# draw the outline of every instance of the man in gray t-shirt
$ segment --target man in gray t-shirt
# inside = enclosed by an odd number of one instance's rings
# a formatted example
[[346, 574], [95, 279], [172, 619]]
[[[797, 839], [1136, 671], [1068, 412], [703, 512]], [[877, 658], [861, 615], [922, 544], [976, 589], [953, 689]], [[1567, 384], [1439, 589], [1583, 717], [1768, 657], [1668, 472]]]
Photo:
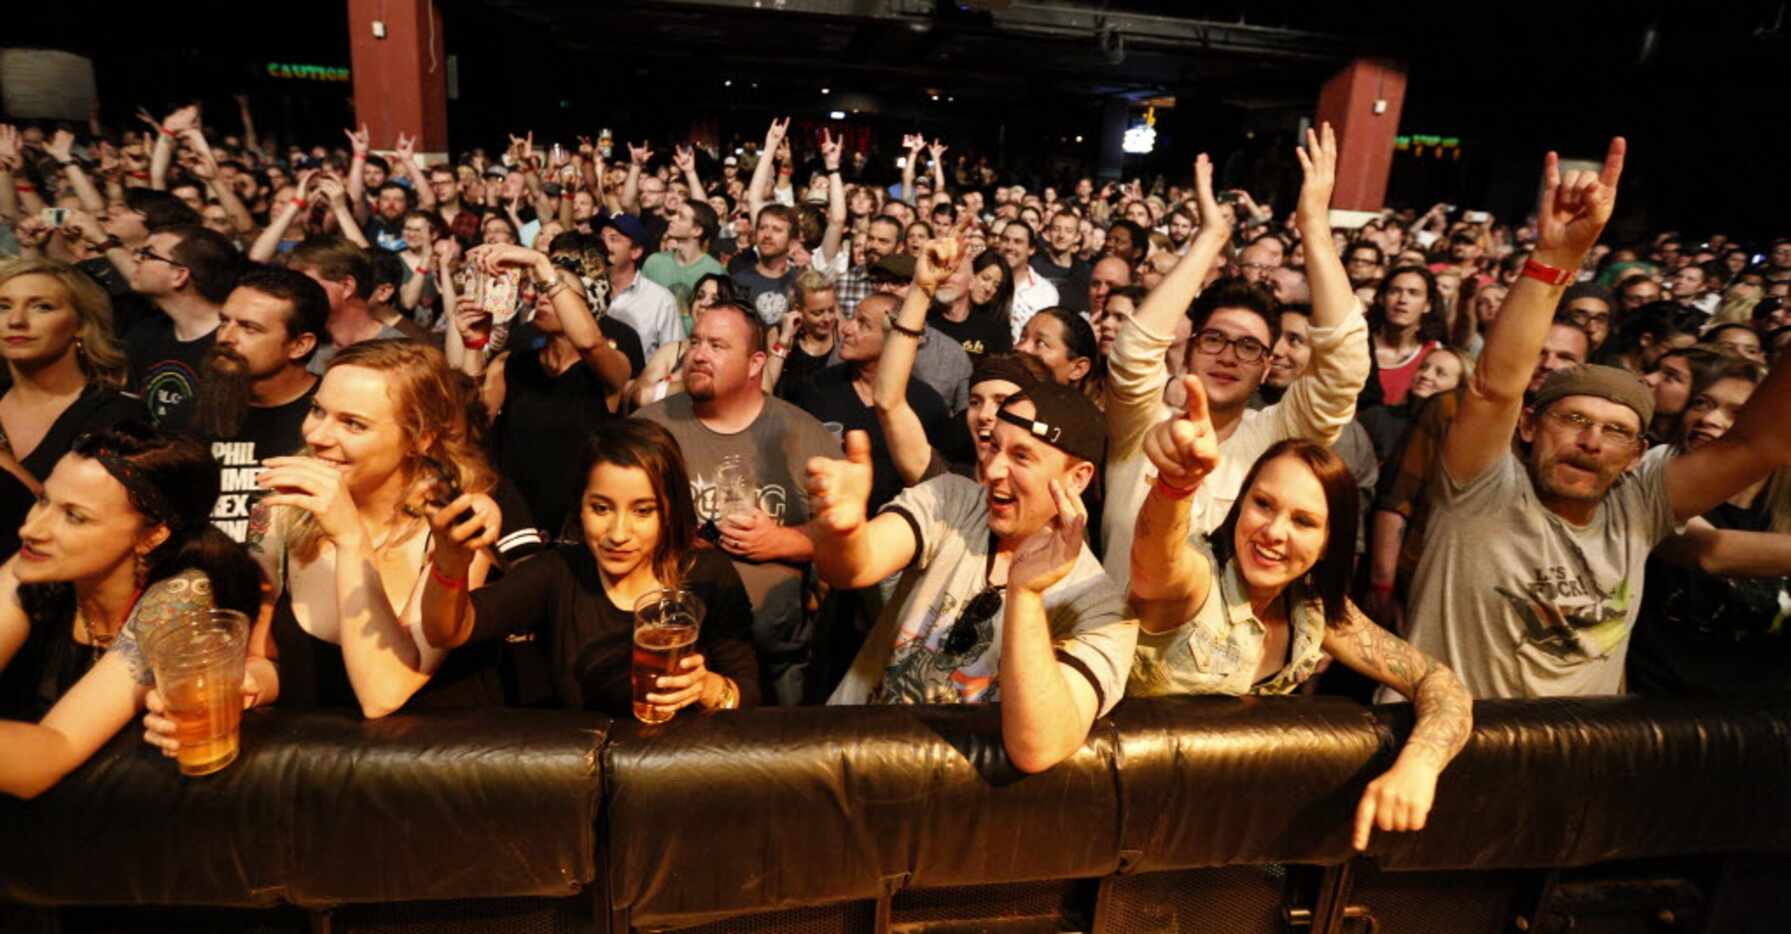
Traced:
[[[1573, 172], [1563, 181], [1551, 153], [1545, 171], [1535, 250], [1492, 324], [1473, 382], [1444, 438], [1439, 475], [1430, 493], [1434, 505], [1413, 587], [1410, 642], [1458, 672], [1476, 698], [1620, 694], [1627, 642], [1640, 607], [1646, 554], [1675, 528], [1791, 462], [1791, 367], [1778, 367], [1721, 439], [1682, 456], [1643, 455], [1643, 434], [1653, 414], [1653, 393], [1631, 373], [1610, 367], [1582, 366], [1553, 372], [1525, 408], [1524, 396], [1561, 295], [1610, 217], [1626, 148], [1614, 139], [1601, 174]], [[1510, 447], [1514, 429], [1525, 450], [1517, 455]]]
[[[683, 368], [686, 391], [641, 410], [636, 416], [663, 424], [678, 440], [691, 480], [693, 498], [703, 533], [730, 556], [753, 602], [755, 643], [766, 675], [766, 693], [780, 704], [797, 704], [803, 700], [813, 633], [804, 615], [804, 582], [813, 551], [812, 541], [798, 528], [809, 520], [808, 502], [803, 494], [803, 471], [810, 457], [837, 457], [840, 444], [810, 414], [762, 392], [760, 380], [766, 355], [764, 324], [743, 308], [727, 304], [708, 311], [694, 328]], [[758, 506], [750, 517], [722, 515], [715, 482], [722, 460], [734, 456], [751, 470]]]

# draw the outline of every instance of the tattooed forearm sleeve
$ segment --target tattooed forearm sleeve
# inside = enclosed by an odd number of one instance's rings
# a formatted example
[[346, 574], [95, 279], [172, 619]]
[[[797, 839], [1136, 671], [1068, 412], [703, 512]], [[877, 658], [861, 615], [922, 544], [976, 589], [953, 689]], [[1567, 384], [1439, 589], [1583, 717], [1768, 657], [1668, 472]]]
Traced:
[[1388, 686], [1414, 701], [1417, 722], [1401, 756], [1412, 756], [1440, 771], [1465, 745], [1472, 728], [1472, 698], [1456, 673], [1366, 617], [1351, 603], [1346, 623], [1327, 632], [1326, 649], [1347, 666]]

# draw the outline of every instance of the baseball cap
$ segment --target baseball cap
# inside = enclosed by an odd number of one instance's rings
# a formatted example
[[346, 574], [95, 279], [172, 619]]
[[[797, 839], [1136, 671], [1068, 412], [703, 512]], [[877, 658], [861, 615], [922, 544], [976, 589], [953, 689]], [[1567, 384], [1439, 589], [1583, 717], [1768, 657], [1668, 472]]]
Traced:
[[914, 274], [915, 262], [912, 256], [900, 253], [883, 256], [868, 272], [873, 280], [879, 278], [891, 278], [902, 281], [911, 280]]
[[[1023, 390], [1008, 398], [997, 415], [1000, 420], [1026, 431], [1034, 437], [1072, 457], [1100, 466], [1104, 460], [1107, 432], [1104, 417], [1096, 405], [1078, 390], [1054, 383], [1022, 383]], [[1011, 412], [1011, 406], [1018, 400], [1031, 400], [1036, 412], [1030, 419]]]
[[604, 227], [613, 228], [638, 245], [650, 248], [651, 238], [645, 226], [639, 218], [632, 214], [624, 213], [618, 213], [606, 217], [600, 226], [599, 231]]
[[502, 179], [507, 177], [509, 170], [501, 164], [494, 163], [487, 166], [483, 173], [486, 178]]
[[728, 166], [737, 166], [738, 162], [737, 157], [730, 155], [723, 159], [723, 165]]
[[1557, 371], [1549, 375], [1537, 392], [1530, 406], [1538, 413], [1557, 400], [1572, 396], [1591, 396], [1604, 399], [1630, 408], [1638, 414], [1641, 430], [1646, 431], [1654, 413], [1654, 399], [1652, 391], [1639, 377], [1627, 370], [1606, 365], [1586, 364]]

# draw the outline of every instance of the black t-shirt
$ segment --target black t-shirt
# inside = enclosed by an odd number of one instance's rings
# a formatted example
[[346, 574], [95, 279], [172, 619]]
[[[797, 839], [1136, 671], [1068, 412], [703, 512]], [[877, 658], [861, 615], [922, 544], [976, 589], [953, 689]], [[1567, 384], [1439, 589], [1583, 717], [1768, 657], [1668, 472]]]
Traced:
[[40, 481], [46, 480], [58, 461], [69, 451], [75, 440], [85, 434], [109, 428], [127, 421], [144, 421], [142, 400], [90, 381], [75, 402], [60, 415], [34, 449], [20, 460], [21, 465]]
[[1059, 267], [1044, 251], [1035, 253], [1029, 263], [1035, 273], [1049, 281], [1058, 290], [1060, 307], [1080, 313], [1087, 311], [1089, 290], [1092, 271], [1091, 264], [1073, 256], [1070, 267]]
[[[834, 425], [840, 426], [840, 438], [848, 431], [863, 430], [870, 435], [873, 465], [873, 483], [867, 513], [873, 515], [902, 490], [904, 485], [889, 452], [889, 446], [872, 405], [864, 403], [853, 386], [850, 365], [840, 364], [820, 371], [795, 392], [790, 401], [807, 411], [831, 430]], [[944, 402], [935, 390], [918, 380], [909, 379], [906, 398], [929, 438], [943, 437], [953, 424]]]
[[638, 330], [620, 319], [606, 315], [596, 319], [601, 333], [607, 339], [615, 342], [617, 349], [629, 359], [631, 377], [639, 375], [644, 368], [645, 357]]
[[195, 405], [203, 358], [213, 345], [216, 329], [195, 340], [181, 341], [175, 337], [172, 320], [159, 315], [136, 327], [126, 338], [126, 350], [130, 366], [130, 384], [134, 392], [142, 398], [151, 424], [170, 431], [183, 431], [190, 421]]
[[127, 335], [143, 322], [163, 317], [159, 310], [145, 297], [132, 291], [126, 278], [108, 258], [102, 256], [82, 261], [76, 265], [106, 291], [112, 302], [113, 334]]
[[508, 356], [504, 369], [505, 399], [494, 430], [498, 472], [512, 480], [528, 504], [536, 523], [551, 539], [560, 533], [583, 488], [577, 469], [578, 456], [591, 432], [615, 417], [607, 408], [604, 385], [598, 375], [581, 361], [556, 376], [544, 371], [539, 356], [540, 334], [530, 328]]
[[[557, 703], [563, 708], [593, 710], [619, 718], [632, 717], [631, 665], [633, 642], [633, 609], [616, 606], [603, 588], [597, 567], [588, 547], [583, 543], [561, 544], [513, 567], [504, 577], [471, 593], [476, 623], [469, 642], [491, 641], [514, 634], [534, 634], [545, 641]], [[705, 608], [697, 645], [708, 669], [737, 682], [743, 708], [757, 705], [759, 698], [759, 666], [752, 643], [752, 608], [745, 589], [731, 563], [718, 552], [706, 549], [695, 552], [694, 563], [680, 585], [697, 594]]]
[[827, 367], [831, 352], [838, 347], [837, 338], [828, 353], [818, 356], [812, 355], [803, 349], [799, 339], [794, 341], [784, 362], [775, 391], [778, 396], [787, 400], [819, 372]]
[[363, 229], [368, 240], [376, 248], [396, 253], [407, 249], [402, 234], [403, 218], [389, 222], [376, 212], [370, 216]]
[[775, 278], [762, 275], [757, 268], [757, 256], [755, 251], [747, 251], [736, 256], [727, 268], [735, 284], [737, 293], [745, 307], [751, 308], [767, 326], [776, 326], [789, 309], [788, 292], [799, 271], [793, 264], [788, 264], [783, 275]]
[[973, 364], [985, 355], [1012, 351], [1012, 336], [1010, 324], [991, 315], [972, 311], [965, 321], [954, 322], [939, 314], [930, 315], [927, 323], [932, 328], [959, 342]]
[[207, 439], [220, 474], [220, 494], [211, 517], [214, 525], [238, 542], [246, 541], [248, 520], [253, 507], [265, 493], [255, 482], [267, 458], [295, 455], [304, 449], [302, 427], [318, 385], [315, 381], [309, 390], [293, 401], [278, 406], [249, 408], [236, 435], [227, 439]]

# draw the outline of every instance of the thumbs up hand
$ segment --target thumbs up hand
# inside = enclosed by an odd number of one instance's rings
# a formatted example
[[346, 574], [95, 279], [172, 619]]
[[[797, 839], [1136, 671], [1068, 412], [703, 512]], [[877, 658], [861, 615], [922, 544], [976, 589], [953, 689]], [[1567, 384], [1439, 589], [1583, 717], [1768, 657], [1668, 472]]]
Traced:
[[849, 535], [864, 524], [873, 475], [869, 436], [864, 431], [850, 431], [845, 438], [845, 460], [817, 457], [810, 459], [807, 465], [807, 489], [810, 499], [810, 512], [818, 526], [832, 534], [842, 536]]

